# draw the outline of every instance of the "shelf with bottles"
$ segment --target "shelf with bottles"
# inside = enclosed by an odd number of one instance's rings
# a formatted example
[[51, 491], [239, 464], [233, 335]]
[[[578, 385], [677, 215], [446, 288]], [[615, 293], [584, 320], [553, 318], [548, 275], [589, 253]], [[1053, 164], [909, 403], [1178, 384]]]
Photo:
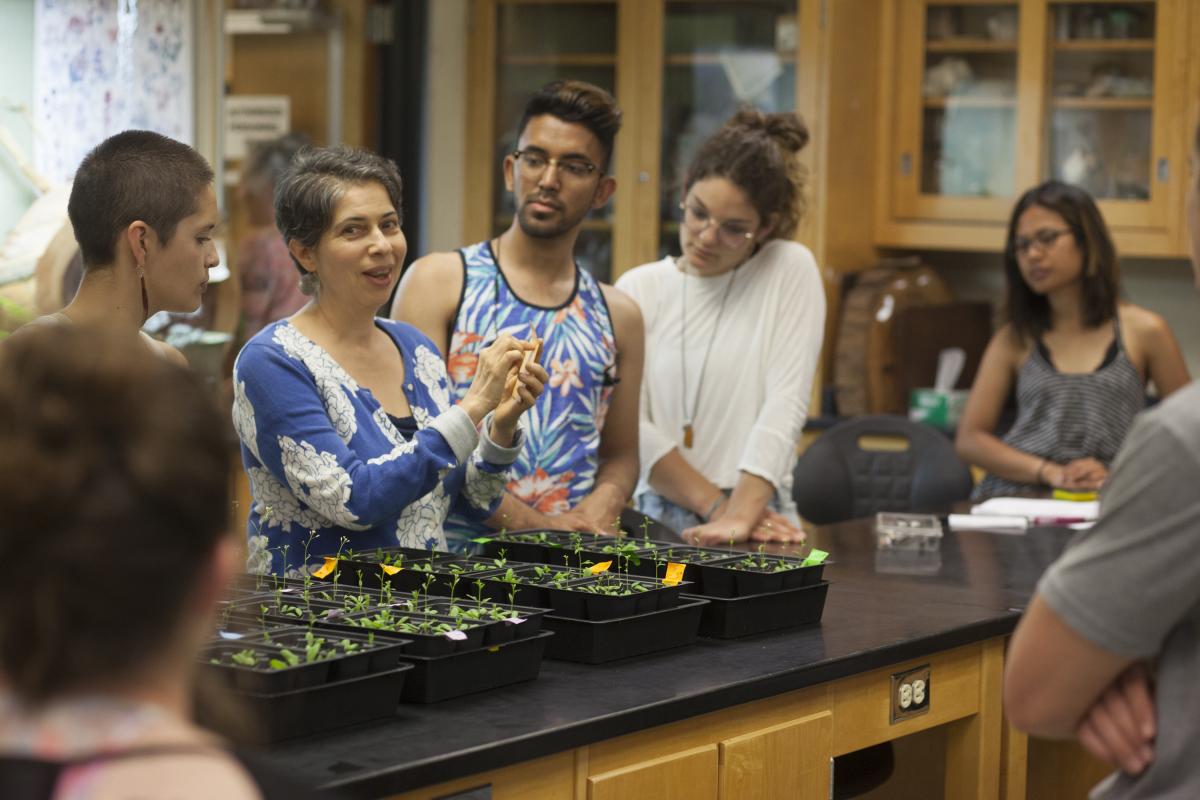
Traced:
[[1056, 109], [1088, 110], [1101, 111], [1141, 111], [1150, 112], [1153, 108], [1153, 98], [1125, 97], [1054, 97], [1051, 105]]
[[1054, 41], [1051, 46], [1055, 51], [1066, 52], [1117, 52], [1140, 51], [1153, 51], [1155, 46], [1154, 39], [1142, 39], [1117, 40], [1111, 39], [1084, 39], [1060, 41]]
[[519, 67], [603, 67], [616, 68], [616, 58], [615, 54], [591, 53], [537, 53], [535, 54], [504, 54], [499, 57], [499, 64], [504, 67], [514, 66]]
[[1006, 52], [1015, 53], [1017, 49], [1017, 41], [999, 41], [985, 38], [965, 37], [956, 37], [952, 38], [926, 41], [925, 46], [926, 53], [953, 53], [960, 54], [983, 53], [1002, 53]]
[[780, 63], [784, 65], [794, 64], [797, 55], [795, 51], [784, 51], [756, 50], [748, 49], [743, 51], [707, 52], [681, 53], [671, 54], [664, 57], [664, 64], [669, 67], [722, 65], [732, 58], [736, 59], [741, 53], [764, 54], [773, 52]]
[[951, 95], [949, 96], [925, 97], [923, 103], [926, 109], [1012, 109], [1016, 107], [1016, 98], [1011, 96], [963, 95]]

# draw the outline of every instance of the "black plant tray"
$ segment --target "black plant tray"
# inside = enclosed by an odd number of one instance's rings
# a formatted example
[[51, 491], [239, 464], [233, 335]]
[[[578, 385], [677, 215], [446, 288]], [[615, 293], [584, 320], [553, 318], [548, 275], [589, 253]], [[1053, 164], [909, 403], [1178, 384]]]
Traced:
[[[377, 638], [402, 639], [410, 642], [403, 655], [442, 656], [477, 648], [483, 645], [487, 624], [464, 623], [461, 631], [467, 638], [459, 640], [452, 639], [440, 633], [424, 633], [366, 627], [352, 624], [347, 620], [360, 618], [375, 613], [377, 608], [370, 611], [350, 614], [336, 620], [321, 619], [314, 622], [314, 629], [326, 629], [338, 632], [374, 633]], [[439, 621], [454, 622], [450, 618], [434, 614], [430, 616]], [[396, 616], [416, 615], [424, 612], [397, 612]]]
[[547, 629], [535, 635], [496, 645], [439, 657], [423, 657], [404, 654], [402, 658], [413, 665], [414, 669], [405, 685], [401, 700], [410, 703], [432, 703], [538, 678], [547, 640], [553, 641], [556, 635]]
[[599, 621], [584, 620], [547, 615], [544, 626], [557, 635], [549, 642], [546, 658], [596, 664], [637, 656], [692, 644], [696, 640], [703, 612], [709, 602], [703, 598], [685, 597], [673, 608], [622, 618]]
[[581, 587], [601, 581], [600, 575], [566, 582], [562, 587], [547, 587], [549, 602], [556, 616], [597, 621], [633, 616], [676, 607], [681, 592], [691, 588], [685, 583], [667, 586], [654, 579], [631, 576], [608, 576], [606, 580], [659, 584], [654, 588], [628, 595], [611, 595], [582, 591]]
[[[271, 669], [268, 662], [272, 659], [283, 660], [280, 647], [251, 640], [222, 642], [207, 645], [202, 651], [200, 657], [203, 668], [215, 672], [225, 685], [237, 690], [267, 693], [276, 693], [303, 689], [329, 683], [331, 660], [326, 659], [289, 666], [279, 669]], [[224, 655], [245, 651], [253, 651], [261, 663], [253, 667], [234, 664], [212, 664], [211, 658], [221, 659]]]
[[[526, 638], [537, 634], [542, 628], [544, 616], [549, 609], [515, 605], [510, 609], [520, 622], [513, 622], [489, 618], [479, 620], [484, 623], [491, 623], [485, 628], [484, 645], [490, 645], [506, 642], [516, 638]], [[449, 598], [439, 597], [430, 597], [425, 600], [425, 606], [441, 616], [452, 616], [449, 609], [456, 604], [464, 608], [476, 608], [479, 604], [473, 599], [456, 598], [453, 602]], [[510, 608], [504, 603], [502, 609], [506, 613]], [[486, 604], [495, 608], [495, 603]]]
[[[732, 598], [704, 597], [710, 602], [704, 611], [699, 633], [705, 637], [727, 639], [738, 638], [778, 630], [818, 623], [822, 616], [829, 585], [824, 581], [813, 585], [763, 594]], [[684, 601], [694, 596], [685, 595]]]
[[700, 565], [703, 596], [730, 598], [764, 594], [814, 585], [821, 582], [824, 568], [829, 561], [809, 566], [801, 566], [802, 560], [775, 556], [765, 556], [770, 563], [784, 562], [795, 562], [795, 567], [780, 572], [769, 572], [731, 567], [751, 553], [741, 556], [735, 556], [723, 562]]
[[[497, 557], [503, 549], [506, 559], [534, 563], [549, 563], [563, 565], [562, 557], [564, 553], [573, 555], [574, 545], [577, 538], [581, 546], [589, 544], [600, 537], [595, 534], [580, 533], [562, 530], [548, 530], [531, 529], [511, 531], [496, 535], [481, 545], [481, 553], [488, 557]], [[546, 542], [515, 541], [516, 539], [527, 536], [545, 534]]]
[[403, 663], [391, 670], [302, 690], [271, 694], [239, 692], [235, 695], [257, 724], [245, 733], [257, 744], [266, 744], [391, 717], [395, 713], [406, 685], [406, 676], [413, 674], [413, 664]]
[[[329, 682], [346, 680], [368, 674], [393, 670], [400, 664], [400, 655], [409, 644], [408, 640], [377, 636], [372, 638], [365, 632], [329, 630], [314, 628], [313, 635], [325, 639], [325, 646], [338, 651], [339, 656], [323, 660], [330, 664]], [[304, 652], [307, 628], [301, 628], [291, 631], [270, 633], [272, 643], [289, 648], [294, 652]], [[341, 643], [345, 639], [360, 645], [357, 651], [349, 653], [343, 652]]]

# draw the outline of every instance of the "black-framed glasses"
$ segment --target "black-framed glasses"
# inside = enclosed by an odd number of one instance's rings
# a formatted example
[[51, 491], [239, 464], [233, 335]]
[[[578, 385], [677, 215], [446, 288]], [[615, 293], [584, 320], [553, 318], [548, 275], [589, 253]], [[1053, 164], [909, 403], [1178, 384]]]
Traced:
[[1035, 232], [1030, 236], [1019, 236], [1014, 238], [1013, 243], [1014, 249], [1017, 255], [1024, 255], [1035, 246], [1039, 251], [1044, 252], [1051, 247], [1060, 236], [1071, 233], [1070, 229], [1060, 229], [1044, 228]]
[[569, 156], [562, 158], [553, 158], [541, 151], [528, 149], [522, 150], [517, 149], [510, 154], [531, 177], [539, 176], [551, 165], [555, 166], [560, 174], [572, 179], [582, 180], [587, 178], [598, 171], [599, 167], [583, 157]]
[[690, 203], [680, 203], [679, 207], [683, 210], [683, 224], [691, 234], [698, 237], [711, 226], [716, 226], [716, 237], [719, 244], [729, 249], [734, 249], [745, 245], [747, 241], [753, 239], [754, 233], [753, 229], [743, 223], [723, 222], [710, 215], [706, 210], [698, 205]]

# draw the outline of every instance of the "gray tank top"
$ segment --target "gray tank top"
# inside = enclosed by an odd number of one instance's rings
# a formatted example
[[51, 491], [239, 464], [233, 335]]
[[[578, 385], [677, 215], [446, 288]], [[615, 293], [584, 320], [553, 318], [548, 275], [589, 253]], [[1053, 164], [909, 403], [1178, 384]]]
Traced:
[[[1039, 339], [1018, 372], [1016, 383], [1017, 417], [1002, 440], [1011, 447], [1059, 463], [1090, 457], [1110, 467], [1136, 415], [1145, 407], [1144, 386], [1140, 375], [1124, 350], [1119, 325], [1114, 322], [1114, 340], [1101, 365], [1091, 373], [1065, 374], [1057, 370], [1048, 351]], [[975, 498], [1016, 494], [1029, 494], [1039, 487], [989, 475], [975, 488]]]

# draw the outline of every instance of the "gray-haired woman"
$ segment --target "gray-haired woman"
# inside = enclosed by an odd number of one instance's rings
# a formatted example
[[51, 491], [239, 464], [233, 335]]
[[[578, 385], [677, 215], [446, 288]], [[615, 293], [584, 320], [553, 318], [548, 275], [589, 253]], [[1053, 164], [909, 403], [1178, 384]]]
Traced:
[[548, 376], [536, 362], [522, 367], [526, 345], [505, 334], [481, 354], [478, 374], [463, 402], [451, 406], [444, 363], [432, 341], [410, 325], [375, 317], [375, 311], [386, 304], [398, 278], [406, 249], [400, 217], [400, 177], [393, 163], [367, 151], [340, 147], [305, 149], [299, 153], [275, 192], [276, 220], [312, 301], [293, 316], [266, 327], [241, 350], [234, 368], [234, 419], [253, 496], [248, 525], [250, 570], [262, 572], [286, 572], [308, 567], [316, 557], [333, 554], [345, 545], [358, 550], [398, 544], [425, 548], [446, 546], [442, 524], [449, 511], [486, 519], [498, 505], [506, 480], [506, 471], [522, 446], [518, 420], [540, 394]]

